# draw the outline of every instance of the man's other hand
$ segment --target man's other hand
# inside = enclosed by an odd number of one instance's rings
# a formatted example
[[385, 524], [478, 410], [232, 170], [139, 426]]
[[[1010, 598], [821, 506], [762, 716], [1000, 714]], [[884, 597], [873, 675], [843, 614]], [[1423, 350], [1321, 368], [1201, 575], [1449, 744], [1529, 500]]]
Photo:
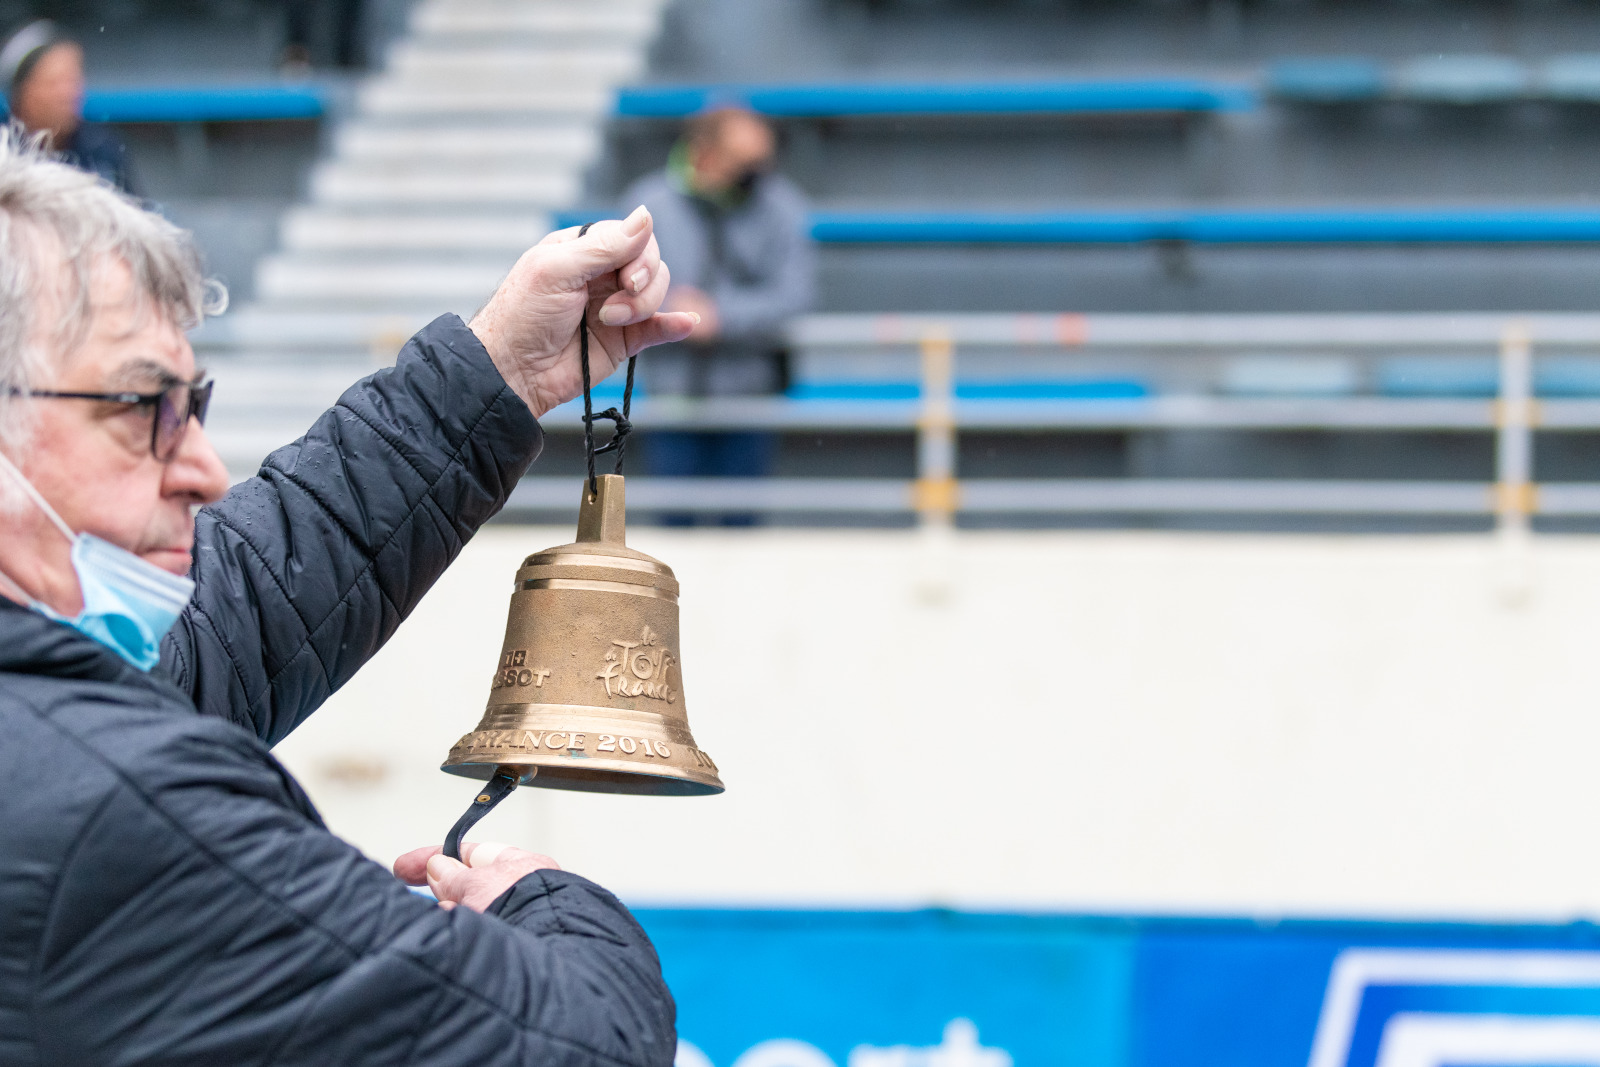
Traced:
[[465, 863], [444, 856], [439, 846], [420, 848], [400, 856], [393, 865], [395, 876], [408, 885], [419, 886], [426, 884], [440, 902], [441, 907], [448, 909], [460, 904], [481, 912], [524, 876], [537, 870], [561, 868], [553, 859], [496, 842], [465, 842], [461, 850]]
[[648, 346], [684, 339], [695, 325], [695, 316], [685, 312], [659, 312], [670, 283], [669, 271], [660, 258], [649, 212], [642, 205], [625, 220], [597, 222], [581, 238], [576, 228], [555, 232], [524, 253], [489, 301], [467, 324], [483, 344], [505, 380], [537, 417], [582, 392], [578, 329], [581, 316], [591, 332], [590, 358], [592, 382], [603, 380], [627, 357]]
[[720, 333], [720, 318], [715, 301], [700, 288], [679, 285], [672, 288], [666, 300], [666, 308], [671, 311], [694, 314], [699, 320], [686, 338], [692, 343], [708, 344], [717, 339]]

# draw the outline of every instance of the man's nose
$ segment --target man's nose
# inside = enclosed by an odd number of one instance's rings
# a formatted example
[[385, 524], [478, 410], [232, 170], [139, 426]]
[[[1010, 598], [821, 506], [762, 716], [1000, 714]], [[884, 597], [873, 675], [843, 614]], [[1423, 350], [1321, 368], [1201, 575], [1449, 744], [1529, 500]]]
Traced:
[[229, 484], [227, 470], [198, 420], [194, 418], [189, 426], [177, 451], [167, 465], [163, 486], [165, 495], [181, 495], [203, 504], [215, 502], [225, 494]]

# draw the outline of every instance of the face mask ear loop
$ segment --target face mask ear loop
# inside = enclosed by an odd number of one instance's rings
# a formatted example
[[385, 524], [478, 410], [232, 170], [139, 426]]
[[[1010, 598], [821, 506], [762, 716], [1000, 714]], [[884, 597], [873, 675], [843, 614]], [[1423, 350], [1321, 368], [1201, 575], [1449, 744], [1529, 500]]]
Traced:
[[0, 466], [6, 470], [34, 503], [41, 509], [54, 525], [70, 543], [76, 541], [77, 536], [39, 492], [14, 464], [4, 452], [0, 450]]
[[25, 604], [32, 606], [39, 602], [30, 595], [13, 579], [3, 571], [0, 571], [0, 581], [14, 593], [16, 599]]

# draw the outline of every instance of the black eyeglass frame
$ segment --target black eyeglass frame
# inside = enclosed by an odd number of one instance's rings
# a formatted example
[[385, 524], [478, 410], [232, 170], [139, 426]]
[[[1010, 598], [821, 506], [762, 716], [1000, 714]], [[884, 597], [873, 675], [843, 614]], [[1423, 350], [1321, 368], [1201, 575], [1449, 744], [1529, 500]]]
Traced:
[[[195, 381], [177, 382], [160, 392], [147, 394], [135, 392], [90, 392], [8, 389], [10, 396], [87, 400], [136, 406], [147, 406], [153, 409], [150, 445], [152, 456], [162, 463], [169, 461], [181, 445], [191, 418], [196, 419], [203, 427], [215, 383], [213, 379], [203, 378]], [[188, 398], [182, 418], [178, 418], [179, 404], [173, 394], [178, 390], [188, 390]], [[165, 401], [167, 418], [163, 418], [163, 401]], [[166, 439], [164, 449], [162, 437], [164, 425]]]

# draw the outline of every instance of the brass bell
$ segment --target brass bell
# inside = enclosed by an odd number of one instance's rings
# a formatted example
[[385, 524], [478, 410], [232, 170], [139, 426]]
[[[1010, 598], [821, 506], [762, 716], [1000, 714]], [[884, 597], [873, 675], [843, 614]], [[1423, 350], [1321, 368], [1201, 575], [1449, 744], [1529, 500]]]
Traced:
[[[642, 795], [709, 795], [724, 791], [715, 762], [696, 745], [687, 721], [679, 648], [678, 583], [668, 565], [625, 545], [624, 479], [619, 475], [604, 475], [584, 484], [576, 541], [529, 555], [517, 572], [502, 651], [481, 722], [451, 748], [442, 770], [469, 778], [558, 789]], [[491, 804], [487, 791], [479, 802]]]

